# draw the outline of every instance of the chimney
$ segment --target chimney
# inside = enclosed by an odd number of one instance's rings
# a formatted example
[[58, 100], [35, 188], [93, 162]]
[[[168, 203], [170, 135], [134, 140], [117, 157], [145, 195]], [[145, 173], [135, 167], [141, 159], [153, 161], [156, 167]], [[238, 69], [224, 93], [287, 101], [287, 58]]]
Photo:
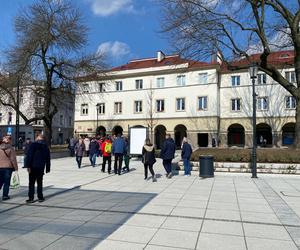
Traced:
[[165, 58], [165, 54], [161, 51], [158, 51], [157, 54], [157, 61], [160, 62]]
[[213, 52], [211, 58], [211, 63], [216, 63], [216, 62], [220, 64], [222, 64], [222, 56], [220, 51], [218, 50], [217, 52]]

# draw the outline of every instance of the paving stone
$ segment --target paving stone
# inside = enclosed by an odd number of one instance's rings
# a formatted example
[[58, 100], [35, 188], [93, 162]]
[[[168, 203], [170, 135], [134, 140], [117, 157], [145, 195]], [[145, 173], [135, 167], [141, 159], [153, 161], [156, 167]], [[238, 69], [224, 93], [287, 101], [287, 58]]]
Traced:
[[198, 232], [200, 229], [202, 222], [203, 221], [199, 219], [195, 219], [176, 217], [168, 217], [161, 227], [161, 228], [168, 229], [178, 230], [187, 231], [193, 231]]
[[31, 231], [49, 222], [50, 220], [51, 219], [36, 217], [22, 217], [22, 218], [15, 220], [6, 224], [2, 225], [3, 228], [16, 229], [18, 230], [19, 229], [26, 231]]
[[124, 225], [118, 229], [108, 237], [108, 239], [113, 240], [125, 241], [139, 243], [148, 243], [158, 229], [151, 228], [139, 227]]
[[246, 250], [246, 246], [245, 244], [244, 237], [236, 236], [224, 235], [218, 234], [200, 233], [200, 235], [197, 246], [197, 249], [206, 250], [222, 250], [226, 249], [235, 250]]
[[0, 246], [2, 248], [13, 250], [27, 249], [34, 250], [39, 250], [47, 246], [55, 241], [59, 238], [61, 237], [61, 235], [51, 234], [39, 232], [30, 232], [27, 234], [25, 234], [21, 236], [11, 240]]
[[298, 249], [295, 244], [291, 241], [286, 241], [274, 240], [257, 238], [253, 238], [247, 237], [246, 239], [248, 250], [256, 250], [260, 249], [267, 250], [296, 250]]
[[[17, 238], [17, 237], [27, 233], [27, 231], [22, 230], [10, 229], [4, 228], [0, 228], [0, 245], [12, 239]], [[1, 245], [0, 248], [1, 250]]]
[[196, 244], [198, 234], [197, 232], [185, 231], [181, 231], [164, 229], [160, 229], [155, 235], [153, 238], [150, 242], [150, 244], [157, 245], [183, 248], [194, 249]]
[[203, 224], [203, 226], [201, 232], [207, 233], [224, 234], [240, 236], [241, 236], [245, 235], [243, 233], [242, 223], [240, 222], [219, 221], [213, 220], [205, 220]]
[[111, 240], [104, 240], [104, 241], [97, 245], [94, 249], [95, 250], [133, 250], [143, 250], [146, 244], [136, 243], [119, 241]]
[[135, 214], [137, 215], [133, 215], [128, 221], [126, 221], [125, 225], [138, 226], [148, 227], [155, 228], [159, 228], [166, 219], [166, 217], [164, 216], [145, 215], [140, 214]]

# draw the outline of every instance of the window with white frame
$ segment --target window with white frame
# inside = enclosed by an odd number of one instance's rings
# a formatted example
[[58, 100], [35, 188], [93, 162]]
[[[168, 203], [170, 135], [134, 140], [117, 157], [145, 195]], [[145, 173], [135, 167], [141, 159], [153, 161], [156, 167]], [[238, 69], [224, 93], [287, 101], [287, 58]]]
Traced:
[[257, 83], [258, 85], [262, 85], [266, 84], [267, 80], [266, 74], [264, 73], [260, 73], [258, 74], [257, 75]]
[[177, 86], [185, 86], [186, 84], [186, 76], [184, 75], [178, 75], [177, 78]]
[[159, 112], [164, 112], [165, 108], [165, 100], [161, 99], [160, 100], [156, 100], [156, 111]]
[[115, 82], [116, 86], [116, 91], [122, 91], [123, 90], [123, 86], [122, 81], [117, 81]]
[[285, 72], [285, 78], [291, 83], [296, 83], [296, 76], [295, 71], [287, 71], [289, 72]]
[[89, 84], [82, 84], [82, 93], [89, 93]]
[[11, 125], [12, 123], [12, 112], [8, 112], [8, 125]]
[[231, 76], [231, 85], [234, 86], [240, 86], [240, 76], [238, 75], [233, 75], [235, 76]]
[[21, 92], [19, 100], [19, 104], [23, 104], [24, 102], [24, 96]]
[[234, 111], [240, 111], [241, 109], [241, 99], [237, 98], [235, 99], [231, 99], [231, 110]]
[[105, 92], [105, 83], [100, 83], [98, 84], [99, 90], [100, 93]]
[[292, 96], [286, 96], [285, 99], [285, 108], [288, 109], [295, 109], [296, 107], [296, 99]]
[[63, 126], [64, 124], [64, 119], [63, 115], [60, 115], [60, 125]]
[[268, 97], [258, 97], [257, 100], [257, 110], [268, 110]]
[[101, 114], [105, 114], [105, 103], [99, 103], [95, 106], [97, 107], [98, 114], [103, 115]]
[[141, 79], [137, 79], [136, 81], [135, 79], [136, 89], [143, 89], [143, 80]]
[[44, 98], [42, 97], [36, 97], [35, 100], [35, 106], [40, 107], [44, 105]]
[[114, 113], [117, 114], [121, 114], [122, 112], [122, 102], [115, 102], [114, 105]]
[[176, 111], [184, 111], [185, 109], [185, 98], [177, 98], [176, 101]]
[[81, 115], [88, 115], [88, 104], [81, 104]]
[[137, 113], [141, 113], [142, 111], [142, 101], [138, 100], [140, 101], [135, 101], [134, 104], [134, 112]]
[[157, 87], [158, 88], [163, 88], [165, 84], [165, 78], [164, 77], [161, 77], [157, 78], [157, 85], [156, 83]]
[[3, 116], [1, 112], [0, 114], [0, 124], [2, 121]]
[[202, 97], [198, 97], [198, 110], [207, 110], [207, 96], [200, 96]]
[[202, 84], [207, 84], [208, 82], [208, 73], [199, 73], [199, 83]]

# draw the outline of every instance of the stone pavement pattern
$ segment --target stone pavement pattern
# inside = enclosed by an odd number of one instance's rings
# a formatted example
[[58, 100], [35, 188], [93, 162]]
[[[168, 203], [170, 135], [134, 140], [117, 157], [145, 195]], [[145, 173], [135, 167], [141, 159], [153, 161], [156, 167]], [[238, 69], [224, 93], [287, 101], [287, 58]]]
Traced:
[[52, 160], [52, 172], [45, 176], [44, 186], [45, 202], [26, 205], [27, 191], [27, 172], [23, 169], [19, 170], [22, 188], [11, 192], [11, 201], [0, 202], [0, 249], [94, 249], [107, 249], [112, 250], [131, 249], [161, 250], [176, 249], [193, 249], [268, 250], [286, 250], [299, 249], [300, 243], [300, 176], [260, 175], [258, 179], [251, 179], [249, 174], [216, 174], [215, 178], [201, 179], [194, 172], [192, 177], [176, 176], [166, 180], [160, 160], [155, 166], [158, 177], [157, 183], [143, 180], [143, 168], [140, 161], [131, 161], [132, 171], [121, 176], [110, 175], [100, 172], [100, 167], [93, 168], [87, 165], [88, 160], [84, 158], [82, 170], [76, 167], [75, 159], [69, 158]]

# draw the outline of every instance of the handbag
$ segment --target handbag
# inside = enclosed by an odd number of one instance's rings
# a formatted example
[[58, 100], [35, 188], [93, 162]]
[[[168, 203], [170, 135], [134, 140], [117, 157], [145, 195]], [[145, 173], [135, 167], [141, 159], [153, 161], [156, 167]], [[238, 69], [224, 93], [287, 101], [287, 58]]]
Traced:
[[20, 181], [19, 176], [17, 171], [13, 172], [12, 174], [10, 188], [14, 189], [18, 189], [20, 186]]

